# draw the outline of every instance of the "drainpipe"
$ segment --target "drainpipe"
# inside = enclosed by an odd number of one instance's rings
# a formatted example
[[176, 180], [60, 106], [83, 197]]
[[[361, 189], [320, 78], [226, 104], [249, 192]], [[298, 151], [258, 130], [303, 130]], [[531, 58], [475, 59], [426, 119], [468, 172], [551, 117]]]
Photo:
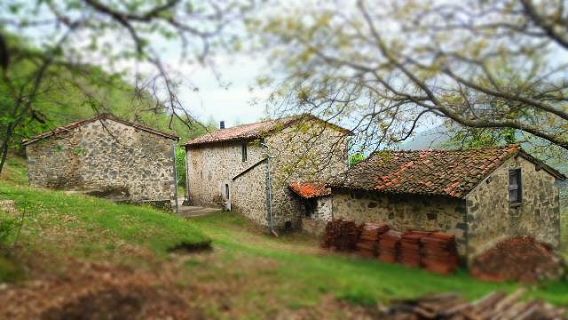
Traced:
[[178, 194], [178, 187], [177, 166], [176, 152], [177, 144], [175, 141], [172, 145], [173, 164], [174, 188], [175, 211], [175, 212], [179, 214], [179, 206], [177, 192]]
[[265, 143], [261, 141], [261, 146], [267, 149], [266, 150], [267, 163], [266, 168], [266, 172], [267, 194], [267, 213], [268, 217], [269, 231], [275, 236], [279, 236], [274, 229], [273, 215], [272, 204], [273, 193], [272, 188], [272, 182], [270, 160], [270, 150], [269, 146]]

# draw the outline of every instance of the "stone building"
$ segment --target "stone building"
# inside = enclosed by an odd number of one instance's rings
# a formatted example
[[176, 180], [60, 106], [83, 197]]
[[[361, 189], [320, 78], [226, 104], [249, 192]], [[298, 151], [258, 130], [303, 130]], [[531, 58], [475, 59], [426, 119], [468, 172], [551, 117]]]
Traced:
[[39, 135], [23, 142], [26, 149], [30, 185], [57, 189], [79, 191], [120, 201], [140, 203], [148, 203], [171, 208], [171, 203], [176, 200], [175, 146], [179, 138], [174, 135], [162, 132], [137, 124], [124, 121], [107, 114], [103, 114], [94, 118], [73, 123]]
[[349, 131], [330, 123], [310, 115], [301, 115], [277, 120], [272, 120], [227, 128], [222, 125], [221, 129], [190, 141], [186, 144], [187, 160], [187, 180], [188, 200], [192, 205], [221, 207], [239, 212], [255, 222], [272, 230], [291, 229], [299, 227], [303, 208], [300, 201], [292, 195], [287, 186], [293, 180], [325, 180], [347, 170], [347, 152]]
[[294, 183], [289, 186], [304, 202], [310, 213], [309, 223], [320, 222], [341, 218], [364, 222], [387, 222], [395, 229], [402, 231], [413, 230], [435, 231], [440, 230], [456, 234], [459, 252], [462, 256], [472, 258], [505, 237], [523, 235], [532, 236], [557, 248], [560, 240], [560, 217], [558, 181], [565, 180], [565, 176], [526, 153], [516, 144], [508, 147], [450, 151], [433, 150], [417, 151], [389, 151], [377, 152], [366, 160], [351, 168], [342, 176], [325, 185], [309, 183]]

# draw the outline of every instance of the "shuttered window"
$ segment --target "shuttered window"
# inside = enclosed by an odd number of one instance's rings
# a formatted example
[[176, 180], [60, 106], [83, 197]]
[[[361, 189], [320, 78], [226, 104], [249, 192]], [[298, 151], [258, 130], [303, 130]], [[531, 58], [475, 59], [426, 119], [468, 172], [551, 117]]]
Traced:
[[243, 142], [241, 150], [242, 152], [242, 162], [246, 162], [248, 159], [248, 150], [247, 145], [248, 144], [244, 143]]
[[517, 205], [522, 203], [522, 182], [521, 169], [514, 169], [509, 171], [509, 200], [511, 205]]

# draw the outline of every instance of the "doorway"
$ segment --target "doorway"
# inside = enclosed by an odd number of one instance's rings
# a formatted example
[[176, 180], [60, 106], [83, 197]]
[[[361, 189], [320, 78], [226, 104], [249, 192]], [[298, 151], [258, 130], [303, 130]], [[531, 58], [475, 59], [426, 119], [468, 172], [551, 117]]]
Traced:
[[224, 205], [225, 203], [224, 209], [228, 211], [232, 210], [231, 209], [231, 193], [230, 186], [227, 182], [226, 184], [225, 182], [224, 187], [223, 193], [224, 197]]

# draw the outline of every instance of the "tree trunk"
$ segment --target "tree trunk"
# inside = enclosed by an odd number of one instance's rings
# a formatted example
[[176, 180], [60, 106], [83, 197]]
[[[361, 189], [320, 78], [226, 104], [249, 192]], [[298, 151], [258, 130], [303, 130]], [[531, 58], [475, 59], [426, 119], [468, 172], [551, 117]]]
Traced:
[[3, 169], [7, 159], [8, 151], [9, 147], [9, 143], [11, 139], [14, 132], [13, 127], [14, 129], [14, 124], [9, 124], [6, 130], [6, 135], [4, 140], [3, 140], [0, 152], [0, 175], [3, 171]]

